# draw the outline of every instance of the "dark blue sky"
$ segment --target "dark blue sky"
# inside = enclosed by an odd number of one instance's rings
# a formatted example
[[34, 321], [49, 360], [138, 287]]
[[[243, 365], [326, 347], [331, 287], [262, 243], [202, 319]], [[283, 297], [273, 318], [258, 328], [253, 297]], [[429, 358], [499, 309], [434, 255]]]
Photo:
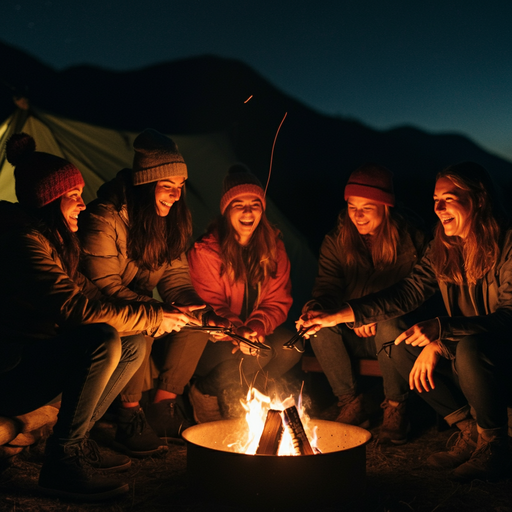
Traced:
[[486, 149], [512, 160], [512, 1], [436, 0], [341, 0], [293, 1], [153, 0], [86, 0], [82, 2], [67, 0], [16, 1], [4, 0], [0, 18], [0, 40], [24, 50], [57, 69], [84, 63], [120, 70], [139, 68], [155, 63], [209, 53], [244, 61], [282, 90], [321, 112], [358, 119], [372, 127], [381, 129], [404, 124], [413, 125], [431, 132], [456, 132], [466, 134]]

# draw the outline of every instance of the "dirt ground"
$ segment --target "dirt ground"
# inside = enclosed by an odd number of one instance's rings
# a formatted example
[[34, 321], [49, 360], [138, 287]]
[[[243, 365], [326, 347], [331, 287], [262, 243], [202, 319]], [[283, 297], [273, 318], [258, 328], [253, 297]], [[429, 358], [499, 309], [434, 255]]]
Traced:
[[[307, 475], [302, 484], [304, 496], [309, 499], [306, 510], [324, 512], [344, 511], [351, 512], [391, 512], [414, 511], [421, 512], [476, 511], [512, 512], [512, 473], [496, 482], [477, 481], [467, 484], [452, 482], [446, 472], [429, 470], [423, 463], [430, 453], [444, 449], [451, 432], [419, 398], [411, 396], [410, 405], [413, 421], [410, 442], [399, 447], [378, 444], [381, 392], [379, 379], [367, 378], [365, 389], [366, 405], [373, 418], [371, 430], [373, 437], [366, 449], [366, 491], [351, 501], [340, 495], [338, 500], [327, 507], [317, 507], [311, 498], [316, 491], [308, 486]], [[236, 512], [250, 509], [250, 503], [237, 506], [219, 504], [199, 494], [200, 487], [192, 488], [187, 481], [186, 445], [180, 441], [171, 445], [164, 456], [141, 460], [134, 460], [131, 468], [123, 476], [130, 484], [130, 493], [121, 498], [99, 504], [88, 504], [62, 501], [42, 496], [37, 489], [37, 478], [42, 459], [42, 446], [38, 446], [16, 458], [0, 473], [0, 511], [25, 512], [46, 511], [109, 512], [132, 511], [181, 511], [200, 512], [207, 511]], [[312, 416], [330, 420], [335, 412], [333, 401], [322, 375], [309, 376], [306, 390], [316, 398], [317, 409], [310, 411]], [[101, 422], [94, 431], [94, 436], [101, 445], [108, 446], [115, 432], [113, 423]], [[231, 475], [233, 486], [250, 486], [250, 482], [244, 480], [244, 475]], [[270, 502], [266, 510], [274, 510]]]

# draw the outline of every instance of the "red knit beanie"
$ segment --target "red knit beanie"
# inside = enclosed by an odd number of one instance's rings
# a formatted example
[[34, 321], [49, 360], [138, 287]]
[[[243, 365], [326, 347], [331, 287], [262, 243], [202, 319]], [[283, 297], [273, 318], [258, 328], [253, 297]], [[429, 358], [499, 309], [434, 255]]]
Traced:
[[45, 152], [37, 152], [34, 139], [26, 133], [19, 133], [11, 136], [6, 144], [6, 151], [7, 159], [14, 167], [16, 197], [21, 205], [32, 208], [40, 208], [59, 198], [71, 189], [84, 185], [84, 180], [79, 170], [73, 164], [62, 158]]
[[133, 145], [135, 151], [133, 165], [133, 185], [140, 185], [165, 179], [173, 176], [188, 177], [187, 166], [174, 141], [168, 137], [153, 129], [147, 129], [135, 138]]
[[254, 194], [260, 199], [264, 210], [266, 209], [266, 203], [264, 190], [261, 183], [255, 175], [243, 164], [238, 163], [233, 165], [229, 168], [228, 173], [223, 182], [222, 195], [220, 205], [221, 214], [224, 214], [227, 207], [235, 198], [245, 194]]
[[393, 182], [393, 173], [384, 167], [376, 164], [369, 163], [362, 166], [355, 170], [350, 176], [345, 188], [344, 197], [346, 201], [351, 196], [363, 197], [389, 206], [395, 206], [395, 200]]

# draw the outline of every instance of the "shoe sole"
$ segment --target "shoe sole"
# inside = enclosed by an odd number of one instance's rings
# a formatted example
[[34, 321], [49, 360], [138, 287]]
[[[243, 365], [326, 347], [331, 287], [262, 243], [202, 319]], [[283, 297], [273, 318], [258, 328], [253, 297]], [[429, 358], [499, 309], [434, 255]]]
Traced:
[[156, 449], [144, 451], [135, 451], [128, 448], [122, 444], [115, 441], [112, 444], [112, 448], [134, 458], [140, 458], [140, 459], [149, 457], [154, 455], [158, 455], [168, 451], [168, 446], [164, 445], [160, 446]]
[[125, 494], [129, 492], [129, 484], [124, 484], [111, 490], [93, 494], [84, 493], [75, 493], [58, 489], [48, 488], [39, 485], [39, 489], [45, 494], [51, 496], [83, 501], [92, 502], [103, 501]]
[[129, 460], [129, 461], [122, 465], [107, 467], [106, 468], [98, 467], [93, 466], [96, 470], [104, 472], [122, 472], [126, 471], [130, 468], [132, 464], [131, 460]]

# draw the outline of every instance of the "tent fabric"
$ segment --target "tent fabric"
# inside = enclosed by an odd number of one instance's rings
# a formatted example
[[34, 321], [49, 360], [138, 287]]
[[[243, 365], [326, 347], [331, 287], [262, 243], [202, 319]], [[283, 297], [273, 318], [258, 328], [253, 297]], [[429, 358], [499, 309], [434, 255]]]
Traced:
[[[105, 182], [113, 178], [120, 169], [131, 166], [133, 159], [133, 141], [138, 133], [105, 128], [51, 114], [31, 106], [30, 110], [17, 109], [0, 127], [0, 199], [16, 202], [13, 167], [6, 159], [5, 144], [11, 134], [22, 131], [29, 134], [35, 139], [37, 150], [51, 153], [69, 160], [79, 168], [83, 175], [85, 182], [83, 198], [86, 204], [95, 198], [97, 189]], [[237, 160], [228, 137], [222, 133], [188, 135], [169, 135], [177, 144], [187, 164], [189, 176], [187, 183], [187, 202], [192, 214], [195, 238], [202, 234], [211, 220], [220, 213], [219, 207], [222, 181], [229, 167]], [[291, 261], [294, 303], [288, 319], [295, 320], [300, 314], [300, 308], [309, 298], [317, 268], [317, 262], [304, 237], [282, 214], [271, 199], [267, 198], [267, 213], [269, 220], [281, 230], [286, 248]]]

